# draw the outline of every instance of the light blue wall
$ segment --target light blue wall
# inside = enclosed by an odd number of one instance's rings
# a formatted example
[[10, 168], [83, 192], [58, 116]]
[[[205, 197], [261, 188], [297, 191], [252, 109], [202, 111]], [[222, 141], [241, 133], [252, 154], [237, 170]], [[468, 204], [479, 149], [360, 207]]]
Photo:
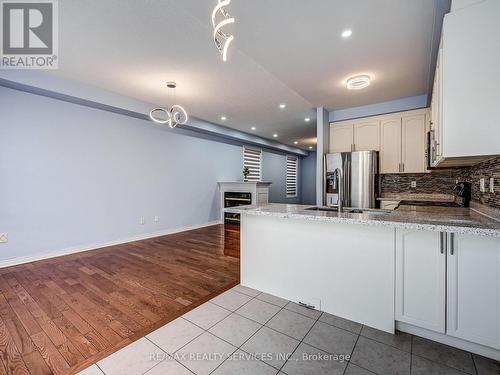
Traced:
[[415, 109], [427, 107], [427, 95], [420, 95], [411, 97], [403, 98], [395, 100], [367, 105], [332, 111], [329, 114], [329, 121], [333, 122], [365, 117]]
[[[264, 152], [262, 160], [262, 180], [268, 182], [272, 182], [269, 192], [269, 201], [273, 203], [285, 203], [296, 204], [301, 202], [300, 179], [299, 176], [298, 195], [294, 198], [286, 198], [286, 155], [269, 152]], [[300, 158], [299, 159], [299, 171], [301, 167]]]
[[301, 168], [300, 181], [301, 179], [301, 191], [302, 193], [301, 200], [303, 204], [309, 204], [313, 205], [316, 204], [316, 152], [311, 152], [308, 156], [302, 159]]
[[[68, 249], [87, 247], [105, 242], [126, 239], [140, 235], [211, 222], [219, 218], [218, 181], [240, 180], [242, 166], [242, 150], [240, 146], [178, 134], [151, 122], [10, 89], [0, 87], [0, 231], [9, 233], [9, 242], [0, 246], [0, 261], [13, 258], [36, 256]], [[264, 174], [272, 182], [284, 181], [285, 169], [280, 162], [285, 160], [284, 155], [265, 153], [264, 158]], [[280, 199], [279, 188], [274, 188], [271, 199]], [[145, 216], [145, 225], [139, 225], [140, 216]], [[155, 214], [160, 217], [159, 224], [153, 221]]]

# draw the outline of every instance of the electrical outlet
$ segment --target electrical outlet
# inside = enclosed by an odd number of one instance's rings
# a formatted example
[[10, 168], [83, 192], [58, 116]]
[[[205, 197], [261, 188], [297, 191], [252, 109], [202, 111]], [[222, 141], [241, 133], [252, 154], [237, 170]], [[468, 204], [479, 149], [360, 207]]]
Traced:
[[7, 243], [8, 241], [8, 234], [6, 233], [0, 233], [0, 243]]
[[159, 221], [159, 216], [155, 216], [154, 218], [154, 222], [158, 223]]
[[480, 192], [484, 193], [485, 191], [485, 178], [481, 178], [479, 182], [480, 186]]
[[141, 225], [144, 225], [145, 223], [145, 219], [142, 215], [140, 218], [140, 221], [139, 221]]
[[411, 188], [416, 188], [417, 184], [417, 182], [415, 181], [411, 181]]
[[490, 179], [489, 185], [489, 189], [490, 193], [494, 193], [494, 179], [492, 176]]

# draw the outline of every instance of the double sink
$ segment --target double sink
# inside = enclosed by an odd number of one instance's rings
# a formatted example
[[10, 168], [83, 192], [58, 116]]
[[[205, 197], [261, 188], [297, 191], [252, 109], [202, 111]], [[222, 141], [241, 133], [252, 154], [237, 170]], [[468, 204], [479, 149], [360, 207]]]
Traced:
[[[390, 214], [394, 210], [378, 209], [373, 208], [369, 209], [364, 209], [348, 207], [344, 207], [342, 211], [348, 213], [371, 214]], [[315, 207], [306, 208], [305, 210], [314, 211], [339, 212], [337, 207], [329, 207], [317, 206]]]

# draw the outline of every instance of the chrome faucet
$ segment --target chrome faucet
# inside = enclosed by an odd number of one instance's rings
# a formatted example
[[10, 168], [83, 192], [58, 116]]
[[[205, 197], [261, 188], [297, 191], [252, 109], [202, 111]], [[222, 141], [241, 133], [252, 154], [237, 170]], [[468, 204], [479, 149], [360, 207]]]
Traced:
[[338, 212], [343, 212], [344, 190], [343, 172], [340, 168], [336, 168], [333, 173], [333, 189], [337, 190], [337, 183], [338, 185]]

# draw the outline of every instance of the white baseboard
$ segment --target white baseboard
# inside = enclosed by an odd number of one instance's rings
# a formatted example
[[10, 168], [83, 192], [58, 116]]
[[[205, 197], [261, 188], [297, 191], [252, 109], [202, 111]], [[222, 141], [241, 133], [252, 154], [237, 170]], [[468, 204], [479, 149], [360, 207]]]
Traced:
[[444, 344], [487, 357], [500, 361], [500, 351], [486, 346], [450, 336], [448, 335], [435, 332], [409, 324], [402, 322], [396, 322], [396, 329], [411, 334]]
[[222, 221], [217, 220], [210, 222], [191, 226], [169, 229], [130, 237], [106, 242], [83, 246], [72, 247], [48, 253], [40, 254], [32, 256], [17, 257], [0, 261], [0, 268], [4, 268], [31, 262], [67, 255], [73, 254], [86, 251], [98, 249], [111, 246], [123, 244], [137, 241], [176, 233], [197, 229], [218, 224], [222, 224]]

